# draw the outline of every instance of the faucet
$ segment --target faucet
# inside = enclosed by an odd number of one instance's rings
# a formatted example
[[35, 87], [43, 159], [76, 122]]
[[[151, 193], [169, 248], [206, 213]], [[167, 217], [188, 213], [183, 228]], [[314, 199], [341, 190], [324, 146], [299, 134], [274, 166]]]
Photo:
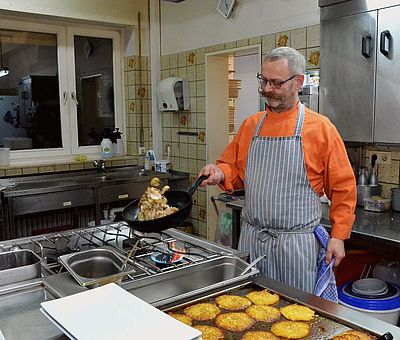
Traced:
[[104, 161], [105, 160], [100, 159], [100, 160], [96, 161], [98, 160], [93, 160], [93, 166], [97, 169], [97, 173], [105, 173], [106, 171], [106, 165]]

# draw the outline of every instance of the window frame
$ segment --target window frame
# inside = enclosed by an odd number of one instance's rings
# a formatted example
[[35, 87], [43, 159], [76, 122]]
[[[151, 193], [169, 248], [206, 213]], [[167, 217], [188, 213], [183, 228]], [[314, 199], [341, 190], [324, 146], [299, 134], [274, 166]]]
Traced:
[[[0, 16], [1, 20], [0, 27], [4, 29], [17, 30], [53, 34], [57, 35], [57, 53], [59, 84], [59, 93], [61, 134], [63, 146], [59, 148], [15, 150], [10, 150], [10, 165], [21, 165], [44, 164], [73, 161], [75, 155], [86, 154], [90, 160], [101, 156], [101, 146], [78, 146], [77, 113], [76, 103], [71, 99], [71, 92], [76, 93], [75, 82], [74, 39], [74, 35], [89, 36], [103, 38], [111, 38], [113, 42], [113, 70], [115, 125], [121, 132], [125, 133], [124, 104], [123, 33], [120, 28], [108, 27], [101, 27], [90, 25], [78, 25], [62, 22], [48, 22], [42, 23], [32, 22], [18, 18], [14, 20], [4, 19]], [[66, 94], [67, 98], [63, 99]]]

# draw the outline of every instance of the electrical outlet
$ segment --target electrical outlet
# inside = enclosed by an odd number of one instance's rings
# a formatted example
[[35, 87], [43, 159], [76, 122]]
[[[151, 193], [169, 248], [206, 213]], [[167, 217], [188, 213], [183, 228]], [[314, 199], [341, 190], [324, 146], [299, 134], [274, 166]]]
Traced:
[[146, 151], [144, 146], [139, 146], [138, 153], [140, 155], [145, 155], [145, 151]]
[[387, 165], [391, 164], [391, 153], [389, 152], [377, 152], [379, 151], [371, 153], [371, 156], [375, 154], [377, 155], [376, 164], [383, 164]]

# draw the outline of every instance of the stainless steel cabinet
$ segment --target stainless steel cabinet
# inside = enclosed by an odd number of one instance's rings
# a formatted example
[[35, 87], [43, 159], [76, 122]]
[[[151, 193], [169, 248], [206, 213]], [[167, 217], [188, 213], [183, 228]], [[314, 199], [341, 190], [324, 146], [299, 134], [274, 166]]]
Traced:
[[397, 23], [400, 17], [400, 1], [383, 0], [378, 2], [366, 0], [338, 1], [332, 5], [332, 1], [320, 0], [321, 12], [321, 64], [320, 113], [328, 116], [338, 129], [344, 141], [394, 143], [400, 143], [400, 98], [398, 94], [400, 87], [400, 79], [397, 75], [400, 68], [400, 56], [396, 55], [396, 42], [400, 41], [400, 29]]

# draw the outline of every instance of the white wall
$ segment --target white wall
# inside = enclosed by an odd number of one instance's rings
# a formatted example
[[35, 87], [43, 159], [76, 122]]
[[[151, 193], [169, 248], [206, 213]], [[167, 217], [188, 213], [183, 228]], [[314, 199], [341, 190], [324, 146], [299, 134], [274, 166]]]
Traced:
[[312, 25], [319, 23], [319, 9], [317, 0], [240, 0], [231, 19], [226, 21], [216, 9], [219, 0], [187, 0], [180, 3], [161, 1], [161, 54], [169, 54], [209, 46], [216, 44], [239, 40], [244, 38], [262, 35]]
[[249, 55], [235, 56], [235, 78], [241, 80], [241, 88], [239, 92], [239, 96], [236, 102], [235, 127], [235, 131], [236, 133], [244, 119], [257, 112], [260, 111], [260, 95], [258, 92], [258, 82], [255, 75], [260, 71], [260, 66], [261, 58], [260, 54], [253, 54]]

